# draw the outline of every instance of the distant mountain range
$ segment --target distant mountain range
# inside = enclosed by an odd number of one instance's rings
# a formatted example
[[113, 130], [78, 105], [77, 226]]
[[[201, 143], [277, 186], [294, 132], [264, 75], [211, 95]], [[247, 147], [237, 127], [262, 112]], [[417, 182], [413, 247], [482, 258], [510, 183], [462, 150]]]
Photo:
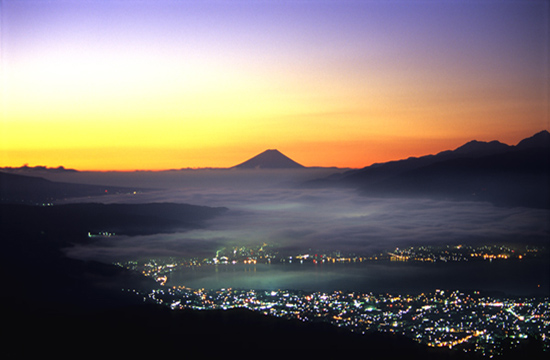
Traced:
[[[500, 205], [550, 208], [550, 133], [545, 130], [521, 141], [516, 145], [509, 145], [496, 141], [485, 142], [473, 140], [453, 150], [448, 150], [432, 155], [374, 164], [364, 168], [335, 173], [329, 177], [310, 181], [304, 185], [312, 187], [349, 187], [358, 189], [362, 194], [380, 197], [424, 197], [451, 200], [476, 200], [487, 201]], [[52, 169], [42, 167], [34, 168], [23, 167], [18, 169], [4, 168], [4, 172], [0, 172], [0, 202], [34, 204], [54, 201], [58, 199], [116, 193], [129, 193], [145, 189], [138, 189], [108, 186], [85, 185], [50, 181], [43, 178], [16, 174], [21, 169], [26, 170], [28, 174], [40, 174], [35, 171], [53, 171], [60, 172], [75, 171], [62, 168]], [[277, 150], [272, 149], [265, 151], [242, 163], [232, 169], [310, 169], [292, 160]]]
[[550, 208], [550, 132], [542, 131], [526, 139], [513, 146], [494, 141], [489, 142], [471, 141], [453, 150], [449, 150], [433, 155], [375, 164], [361, 169], [348, 171], [310, 182], [311, 186], [341, 186], [358, 188], [363, 194], [374, 196], [431, 197], [456, 200], [479, 200], [488, 201], [500, 205], [525, 206], [539, 208]]
[[57, 182], [48, 180], [41, 177], [21, 175], [8, 173], [0, 172], [0, 203], [27, 204], [32, 204], [49, 203], [57, 200], [75, 197], [95, 196], [122, 193], [132, 193], [135, 191], [143, 191], [143, 189], [124, 187], [93, 185], [80, 184]]
[[79, 171], [73, 169], [67, 169], [62, 166], [55, 168], [48, 167], [44, 166], [37, 166], [31, 167], [26, 164], [21, 167], [8, 167], [0, 168], [4, 171], [10, 172], [31, 173], [49, 172], [52, 173], [75, 173]]
[[[306, 169], [308, 168], [296, 162], [275, 149], [269, 149], [244, 162], [230, 168], [231, 169]], [[0, 170], [8, 173], [33, 176], [38, 176], [50, 173], [74, 173], [79, 171], [72, 169], [67, 169], [61, 166], [53, 168], [42, 166], [29, 167], [27, 164], [21, 167], [8, 167], [0, 168]], [[228, 169], [226, 168], [202, 168], [205, 169]], [[186, 170], [183, 168], [179, 170]], [[189, 171], [191, 168], [187, 168]]]
[[271, 149], [265, 151], [242, 163], [238, 165], [234, 166], [234, 168], [239, 169], [304, 169], [304, 166], [294, 161], [275, 149]]

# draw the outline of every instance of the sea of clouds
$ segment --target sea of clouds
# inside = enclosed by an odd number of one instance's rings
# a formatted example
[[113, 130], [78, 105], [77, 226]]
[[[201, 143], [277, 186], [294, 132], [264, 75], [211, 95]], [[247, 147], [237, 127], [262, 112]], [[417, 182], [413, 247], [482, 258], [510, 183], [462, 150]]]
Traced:
[[[232, 173], [227, 177], [227, 169], [200, 174], [192, 173], [193, 179], [189, 180], [189, 171], [168, 173], [169, 181], [162, 178], [168, 174], [158, 173], [155, 181], [155, 173], [130, 173], [138, 180], [110, 181], [111, 185], [140, 184], [159, 189], [140, 193], [104, 196], [92, 199], [73, 199], [72, 201], [95, 201], [107, 203], [121, 203], [176, 202], [198, 205], [227, 207], [230, 211], [205, 223], [204, 228], [178, 233], [162, 233], [145, 236], [106, 238], [86, 246], [79, 246], [66, 250], [70, 256], [108, 261], [133, 258], [172, 256], [192, 257], [199, 256], [211, 256], [219, 249], [231, 246], [254, 245], [265, 243], [276, 246], [281, 252], [338, 251], [368, 254], [401, 246], [516, 243], [539, 245], [547, 243], [550, 233], [549, 210], [518, 207], [498, 207], [486, 202], [447, 201], [442, 199], [421, 199], [360, 196], [354, 189], [336, 188], [309, 188], [302, 186], [303, 175], [297, 182], [295, 177], [274, 172], [261, 172], [254, 178], [254, 173]], [[146, 184], [138, 178], [144, 175], [148, 179]], [[109, 182], [108, 174], [104, 174], [104, 181]]]

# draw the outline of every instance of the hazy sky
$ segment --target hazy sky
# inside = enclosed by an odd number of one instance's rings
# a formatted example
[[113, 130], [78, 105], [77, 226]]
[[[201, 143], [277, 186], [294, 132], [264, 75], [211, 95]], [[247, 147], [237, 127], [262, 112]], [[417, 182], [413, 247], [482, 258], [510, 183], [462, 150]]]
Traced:
[[42, 165], [94, 170], [154, 169], [233, 166], [267, 149], [276, 148], [305, 166], [363, 167], [372, 163], [428, 154], [457, 147], [470, 140], [498, 140], [511, 144], [549, 127], [549, 2], [544, 0], [414, 1], [274, 1], [146, 1], [52, 1], [0, 0], [1, 30], [1, 73], [0, 166]]

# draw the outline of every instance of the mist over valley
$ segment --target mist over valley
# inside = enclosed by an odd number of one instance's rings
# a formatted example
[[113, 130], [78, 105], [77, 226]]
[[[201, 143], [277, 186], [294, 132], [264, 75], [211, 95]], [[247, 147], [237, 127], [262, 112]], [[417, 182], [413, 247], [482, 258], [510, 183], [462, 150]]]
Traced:
[[[507, 158], [517, 153], [516, 149], [503, 144], [472, 142], [454, 151], [443, 152], [435, 156], [384, 164], [376, 164], [361, 170], [325, 168], [304, 168], [276, 150], [269, 150], [243, 163], [253, 165], [223, 169], [188, 169], [153, 172], [88, 172], [35, 169], [11, 169], [12, 173], [40, 174], [52, 184], [88, 184], [93, 190], [107, 188], [99, 194], [89, 193], [83, 196], [68, 197], [51, 201], [55, 209], [82, 204], [87, 214], [98, 213], [87, 222], [82, 220], [85, 213], [68, 210], [75, 219], [68, 222], [73, 226], [94, 234], [108, 233], [116, 236], [94, 238], [86, 242], [77, 242], [62, 251], [70, 257], [109, 263], [133, 260], [173, 258], [211, 260], [220, 252], [241, 247], [256, 247], [266, 244], [275, 248], [280, 257], [313, 253], [334, 253], [370, 256], [397, 248], [448, 245], [490, 246], [505, 245], [546, 247], [550, 231], [545, 186], [531, 187], [528, 191], [541, 193], [537, 206], [513, 206], [506, 200], [510, 192], [497, 193], [501, 203], [471, 195], [457, 196], [457, 192], [421, 192], [415, 185], [407, 191], [407, 185], [398, 186], [406, 179], [419, 172], [429, 177], [427, 170], [437, 166], [455, 167], [446, 171], [451, 175], [443, 178], [436, 172], [431, 181], [456, 182], [455, 170], [467, 177], [487, 181], [487, 165], [475, 170], [464, 170], [464, 162], [495, 161], [495, 156]], [[273, 288], [278, 286], [299, 288], [312, 279], [309, 268], [279, 268], [272, 266], [253, 273], [256, 278], [240, 273], [225, 274], [213, 283], [208, 272], [189, 281], [194, 286], [232, 287], [245, 285], [250, 281]], [[348, 269], [335, 269], [326, 264], [324, 269], [313, 269], [323, 274], [315, 284], [322, 289], [327, 283], [342, 284], [355, 288], [359, 283], [363, 290], [376, 286], [380, 289], [398, 288], [415, 281], [398, 282], [406, 273], [418, 279], [428, 279], [421, 273], [432, 269], [413, 268], [396, 272], [364, 267], [359, 270], [363, 277], [374, 279], [372, 274], [379, 274], [389, 286], [381, 287], [379, 281], [364, 281]], [[500, 282], [498, 273], [479, 269], [465, 276], [474, 288], [477, 284], [490, 290], [513, 291], [528, 283], [520, 276]], [[526, 270], [533, 281], [520, 291], [548, 291], [548, 264], [538, 264], [535, 269]], [[518, 174], [527, 171], [543, 180], [548, 177], [548, 167], [534, 168], [538, 163], [518, 171], [512, 161], [506, 172]], [[430, 287], [449, 285], [457, 270], [453, 268], [433, 282], [427, 281]], [[544, 140], [527, 150], [547, 154], [547, 144]], [[134, 207], [133, 216], [146, 216], [150, 218], [129, 220], [127, 213], [132, 208], [121, 208], [122, 204]], [[509, 180], [509, 186], [521, 189], [526, 184]], [[184, 276], [176, 276], [178, 285], [187, 285]], [[547, 132], [541, 132], [534, 139], [547, 138]], [[549, 159], [542, 154], [539, 161], [547, 165]], [[192, 217], [201, 221], [190, 227]], [[100, 203], [111, 207], [99, 208], [93, 203]], [[50, 226], [64, 227], [52, 220]], [[139, 208], [153, 211], [139, 214]], [[67, 214], [60, 216], [66, 221], [70, 218]], [[205, 216], [196, 213], [200, 209], [204, 212]], [[497, 277], [488, 279], [489, 273]]]
[[[306, 293], [408, 294], [418, 296], [436, 291], [460, 291], [477, 295], [480, 291], [509, 296], [547, 296], [550, 291], [550, 261], [547, 250], [550, 227], [547, 188], [541, 185], [548, 176], [547, 145], [517, 152], [502, 146], [475, 144], [473, 151], [457, 150], [427, 157], [373, 165], [363, 169], [309, 168], [298, 166], [280, 152], [270, 151], [243, 163], [251, 166], [222, 169], [187, 169], [163, 171], [109, 172], [88, 172], [40, 167], [7, 168], [0, 172], [2, 202], [0, 206], [4, 266], [22, 282], [11, 279], [7, 282], [23, 298], [28, 299], [35, 290], [45, 295], [37, 309], [64, 308], [76, 303], [84, 309], [131, 305], [139, 299], [135, 295], [120, 293], [120, 287], [137, 294], [144, 292], [162, 304], [164, 296], [173, 297], [161, 289], [185, 289], [183, 299], [192, 297], [191, 291], [209, 291], [221, 293], [236, 291], [271, 294]], [[454, 186], [445, 188], [444, 184], [493, 185], [505, 173], [506, 188], [492, 187], [497, 197], [482, 197]], [[524, 201], [521, 191], [527, 184], [536, 185], [527, 189], [529, 194], [539, 194], [538, 201]], [[534, 155], [532, 163], [522, 161], [524, 154]], [[31, 306], [28, 300], [20, 300], [17, 306]], [[182, 303], [176, 296], [171, 307]], [[29, 290], [23, 284], [35, 284]], [[507, 161], [518, 156], [519, 161]]]

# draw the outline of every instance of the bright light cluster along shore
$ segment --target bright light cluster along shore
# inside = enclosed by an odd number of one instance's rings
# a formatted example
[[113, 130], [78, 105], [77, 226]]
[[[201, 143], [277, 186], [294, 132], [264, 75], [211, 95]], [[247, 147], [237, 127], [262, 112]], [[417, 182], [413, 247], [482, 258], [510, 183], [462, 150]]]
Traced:
[[363, 167], [378, 162], [432, 153], [457, 147], [470, 140], [497, 140], [511, 144], [548, 127], [549, 2], [545, 1], [478, 1], [474, 2], [430, 1], [183, 1], [26, 1], [5, 0], [0, 3], [1, 70], [0, 166], [40, 165], [69, 167], [84, 170], [121, 170], [232, 166], [268, 148], [277, 148], [305, 166]]

